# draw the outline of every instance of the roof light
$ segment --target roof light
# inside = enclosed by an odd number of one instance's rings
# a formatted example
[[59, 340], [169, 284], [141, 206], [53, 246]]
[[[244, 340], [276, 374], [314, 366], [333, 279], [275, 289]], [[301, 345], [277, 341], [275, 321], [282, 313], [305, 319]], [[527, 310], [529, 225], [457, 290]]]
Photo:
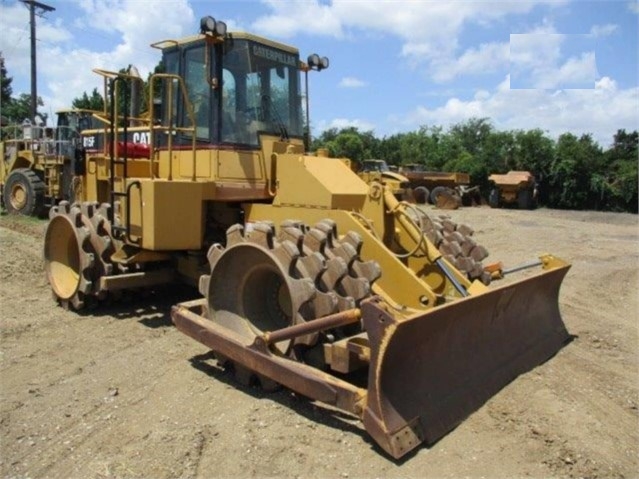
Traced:
[[309, 68], [319, 71], [328, 68], [329, 64], [329, 59], [326, 57], [319, 57], [319, 55], [314, 53], [314, 54], [309, 55], [307, 61]]
[[216, 22], [214, 18], [210, 16], [206, 16], [201, 18], [200, 27], [200, 33], [204, 34], [209, 33], [214, 33], [215, 31], [216, 26]]
[[319, 64], [320, 60], [320, 58], [318, 54], [311, 54], [310, 56], [309, 54], [307, 61], [308, 65], [312, 68], [316, 68]]
[[226, 23], [221, 21], [217, 21], [215, 27], [215, 32], [218, 36], [222, 36], [223, 37], [226, 35], [227, 31], [227, 27]]

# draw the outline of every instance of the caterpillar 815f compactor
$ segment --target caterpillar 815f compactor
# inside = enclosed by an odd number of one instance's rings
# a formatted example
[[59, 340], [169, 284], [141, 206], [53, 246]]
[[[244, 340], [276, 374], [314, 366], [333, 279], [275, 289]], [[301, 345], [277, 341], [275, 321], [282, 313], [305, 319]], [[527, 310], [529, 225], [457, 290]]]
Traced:
[[[52, 207], [44, 245], [46, 271], [55, 296], [64, 307], [81, 308], [122, 290], [182, 281], [198, 286], [203, 298], [173, 306], [172, 319], [178, 329], [213, 350], [220, 363], [234, 370], [238, 379], [271, 388], [279, 385], [356, 415], [377, 444], [395, 459], [403, 456], [423, 442], [431, 443], [444, 435], [508, 382], [554, 355], [568, 338], [558, 307], [559, 286], [570, 265], [551, 255], [542, 255], [538, 272], [496, 288], [469, 278], [478, 246], [462, 241], [465, 229], [438, 231], [435, 220], [396, 198], [384, 184], [363, 181], [342, 161], [304, 152], [299, 71], [313, 66], [300, 61], [297, 49], [245, 33], [228, 33], [224, 24], [206, 16], [197, 36], [153, 44], [162, 51], [165, 71], [150, 78], [148, 114], [133, 121], [120, 114], [136, 76], [97, 71], [105, 80], [108, 107], [98, 118], [104, 127], [82, 132], [86, 165], [82, 190], [84, 201]], [[456, 244], [445, 257], [437, 246], [444, 241]]]

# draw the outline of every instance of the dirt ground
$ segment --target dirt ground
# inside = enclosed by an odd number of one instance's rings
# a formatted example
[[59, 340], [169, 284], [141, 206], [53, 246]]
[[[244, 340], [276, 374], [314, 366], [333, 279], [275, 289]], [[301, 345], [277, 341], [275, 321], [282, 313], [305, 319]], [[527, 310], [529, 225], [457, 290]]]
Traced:
[[444, 438], [429, 447], [422, 447], [403, 461], [393, 461], [381, 454], [358, 421], [283, 391], [269, 393], [237, 385], [229, 374], [218, 368], [205, 347], [178, 332], [170, 323], [170, 305], [196, 296], [197, 292], [183, 289], [147, 295], [104, 309], [77, 315], [54, 305], [43, 270], [42, 246], [45, 221], [0, 217], [0, 476], [10, 478], [161, 478], [258, 477], [333, 478], [528, 477], [639, 478], [639, 425], [638, 308], [639, 224], [637, 215], [539, 209], [535, 211], [493, 210], [482, 207], [450, 211], [453, 220], [474, 226], [476, 239], [489, 249], [492, 261], [500, 260], [510, 266], [533, 259], [538, 253], [550, 252], [573, 263], [561, 289], [560, 302], [563, 318], [574, 340], [549, 361], [512, 382]]

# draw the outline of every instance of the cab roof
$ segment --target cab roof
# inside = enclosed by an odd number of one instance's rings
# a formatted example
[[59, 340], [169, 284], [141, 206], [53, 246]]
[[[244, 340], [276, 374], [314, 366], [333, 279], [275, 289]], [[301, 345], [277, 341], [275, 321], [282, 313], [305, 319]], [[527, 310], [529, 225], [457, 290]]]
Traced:
[[[234, 39], [242, 39], [254, 41], [260, 44], [283, 50], [289, 53], [297, 55], [299, 54], [299, 50], [292, 46], [288, 45], [253, 34], [245, 32], [227, 32], [227, 38]], [[152, 44], [151, 46], [162, 50], [190, 44], [202, 41], [208, 35], [200, 34], [190, 36], [181, 38], [176, 40], [172, 39], [163, 40]]]

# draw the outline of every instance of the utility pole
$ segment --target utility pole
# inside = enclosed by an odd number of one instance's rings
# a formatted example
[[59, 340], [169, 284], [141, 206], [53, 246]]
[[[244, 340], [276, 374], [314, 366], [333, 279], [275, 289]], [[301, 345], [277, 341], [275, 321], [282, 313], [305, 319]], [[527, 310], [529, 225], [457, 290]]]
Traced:
[[38, 9], [38, 15], [55, 10], [55, 8], [48, 5], [46, 5], [35, 0], [21, 0], [30, 9], [30, 29], [31, 51], [31, 95], [30, 114], [31, 122], [35, 125], [35, 118], [37, 110], [37, 87], [36, 64], [36, 25], [35, 21], [36, 9]]

